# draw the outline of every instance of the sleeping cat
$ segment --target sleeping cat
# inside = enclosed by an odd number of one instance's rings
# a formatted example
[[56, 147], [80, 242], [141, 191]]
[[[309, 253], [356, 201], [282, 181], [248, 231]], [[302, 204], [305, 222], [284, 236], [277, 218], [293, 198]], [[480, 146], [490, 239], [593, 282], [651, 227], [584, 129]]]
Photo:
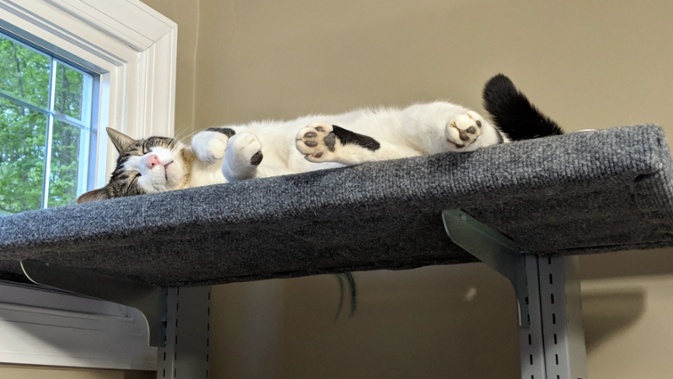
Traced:
[[563, 133], [556, 124], [541, 114], [513, 84], [505, 75], [496, 75], [484, 87], [484, 105], [496, 123], [491, 123], [472, 110], [447, 102], [437, 102], [413, 105], [403, 109], [384, 108], [378, 109], [364, 109], [337, 115], [313, 115], [282, 122], [258, 122], [207, 129], [195, 134], [190, 147], [173, 138], [158, 137], [136, 140], [108, 127], [108, 134], [120, 155], [110, 181], [105, 187], [85, 193], [78, 199], [80, 203], [116, 197], [155, 193], [191, 187], [255, 178], [298, 173], [374, 161], [448, 152], [469, 152], [481, 148], [508, 142], [512, 139], [523, 139]]

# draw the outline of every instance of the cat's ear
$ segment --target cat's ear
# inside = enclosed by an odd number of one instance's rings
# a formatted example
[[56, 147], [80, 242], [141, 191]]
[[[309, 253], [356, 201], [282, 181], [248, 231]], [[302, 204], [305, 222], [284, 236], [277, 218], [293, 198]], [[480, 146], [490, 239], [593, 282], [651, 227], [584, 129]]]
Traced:
[[109, 137], [119, 153], [123, 151], [132, 144], [136, 143], [136, 140], [112, 128], [108, 127], [107, 126], [106, 130]]
[[104, 186], [103, 188], [95, 189], [84, 193], [78, 197], [77, 202], [79, 204], [102, 200], [110, 198]]

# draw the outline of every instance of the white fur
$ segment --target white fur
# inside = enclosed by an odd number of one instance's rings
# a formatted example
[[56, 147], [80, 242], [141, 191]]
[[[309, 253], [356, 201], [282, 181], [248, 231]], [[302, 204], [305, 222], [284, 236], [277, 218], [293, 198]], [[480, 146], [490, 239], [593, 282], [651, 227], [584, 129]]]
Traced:
[[[207, 130], [197, 133], [192, 140], [192, 149], [199, 162], [194, 165], [192, 176], [192, 186], [245, 179], [298, 173], [365, 162], [433, 154], [443, 152], [467, 152], [508, 140], [501, 132], [475, 112], [458, 105], [446, 102], [436, 102], [425, 104], [418, 104], [402, 109], [385, 108], [377, 109], [364, 109], [337, 115], [311, 115], [288, 121], [253, 122], [248, 124], [223, 126], [237, 132], [231, 139], [221, 133]], [[336, 125], [353, 132], [371, 137], [378, 141], [381, 147], [374, 152], [357, 145], [337, 143], [333, 151], [325, 150], [319, 158], [310, 155], [316, 153], [303, 143], [302, 136], [313, 127], [321, 124], [327, 126]], [[478, 120], [482, 126], [466, 141], [461, 140], [460, 134], [475, 126]], [[264, 156], [258, 167], [250, 163], [251, 157], [261, 149]]]

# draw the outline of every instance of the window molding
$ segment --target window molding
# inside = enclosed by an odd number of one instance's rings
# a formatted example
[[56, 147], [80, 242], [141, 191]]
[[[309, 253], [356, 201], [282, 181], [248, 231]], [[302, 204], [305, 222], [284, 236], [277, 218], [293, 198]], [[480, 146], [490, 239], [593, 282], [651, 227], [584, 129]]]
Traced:
[[[175, 82], [177, 41], [177, 25], [138, 0], [0, 0], [0, 30], [25, 38], [34, 45], [58, 57], [75, 62], [100, 75], [100, 84], [97, 89], [100, 105], [94, 111], [94, 127], [99, 127], [96, 143], [99, 154], [95, 159], [94, 187], [103, 186], [114, 167], [116, 151], [109, 142], [103, 127], [110, 126], [133, 136], [160, 135], [172, 136], [174, 132]], [[147, 324], [142, 313], [131, 307], [41, 289], [0, 282], [0, 358], [0, 362], [60, 366], [152, 370], [156, 368], [156, 348], [148, 347]], [[81, 328], [82, 320], [87, 320], [89, 327]]]

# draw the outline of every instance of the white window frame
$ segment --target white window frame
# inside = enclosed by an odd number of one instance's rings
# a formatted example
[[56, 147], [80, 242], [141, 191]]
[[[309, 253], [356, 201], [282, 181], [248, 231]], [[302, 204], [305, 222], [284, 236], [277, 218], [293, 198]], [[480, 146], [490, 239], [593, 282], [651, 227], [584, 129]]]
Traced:
[[[176, 69], [177, 25], [138, 0], [0, 0], [0, 29], [29, 39], [32, 44], [58, 57], [66, 57], [100, 75], [99, 104], [93, 124], [98, 129], [96, 145], [98, 153], [95, 165], [95, 187], [103, 186], [114, 167], [117, 152], [108, 141], [104, 128], [110, 126], [132, 136], [174, 135], [175, 75]], [[146, 327], [146, 322], [138, 311], [128, 307], [45, 291], [38, 291], [0, 282], [0, 362], [60, 366], [152, 370], [156, 368], [156, 348], [149, 348], [147, 332], [135, 330], [139, 326]], [[90, 320], [86, 331], [82, 331], [79, 325], [83, 319]], [[30, 349], [25, 349], [25, 340], [30, 340]], [[31, 295], [17, 298], [17, 294]], [[93, 335], [97, 343], [90, 343]]]

